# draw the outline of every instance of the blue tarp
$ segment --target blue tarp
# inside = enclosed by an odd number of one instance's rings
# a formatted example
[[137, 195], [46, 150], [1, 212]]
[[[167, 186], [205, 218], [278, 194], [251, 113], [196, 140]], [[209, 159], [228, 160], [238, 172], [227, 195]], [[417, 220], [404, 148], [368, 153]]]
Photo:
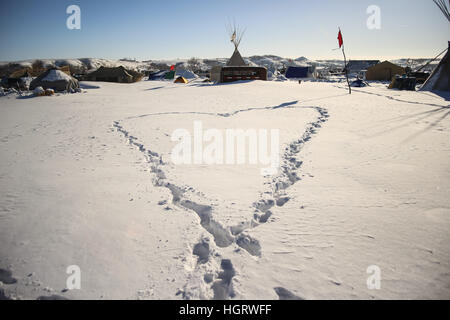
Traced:
[[164, 79], [166, 75], [168, 72], [168, 70], [165, 70], [161, 71], [153, 73], [150, 74], [148, 80], [160, 80]]
[[288, 67], [288, 68], [285, 75], [287, 79], [288, 78], [307, 78], [308, 76], [308, 72], [309, 68], [307, 67]]
[[351, 83], [352, 88], [353, 87], [364, 87], [368, 85], [366, 82], [361, 79], [358, 79], [354, 81]]

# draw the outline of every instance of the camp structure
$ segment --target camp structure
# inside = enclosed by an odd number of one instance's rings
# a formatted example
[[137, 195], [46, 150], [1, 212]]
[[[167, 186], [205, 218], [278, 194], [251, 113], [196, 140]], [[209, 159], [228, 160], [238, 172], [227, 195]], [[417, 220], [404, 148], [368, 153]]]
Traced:
[[[438, 65], [433, 71], [429, 77], [422, 86], [420, 90], [423, 91], [450, 91], [450, 40], [445, 54]], [[438, 7], [444, 15], [444, 16], [450, 23], [450, 1], [446, 2], [445, 0], [433, 0]]]
[[0, 85], [3, 87], [8, 88], [14, 88], [20, 90], [27, 90], [32, 80], [32, 78], [30, 74], [31, 68], [25, 68], [14, 71], [13, 73], [12, 73], [7, 77], [2, 78]]
[[390, 81], [397, 75], [402, 75], [406, 73], [405, 69], [388, 61], [383, 61], [385, 62], [380, 63], [368, 68], [365, 74], [366, 80], [375, 81]]
[[169, 80], [173, 80], [175, 77], [175, 70], [171, 70], [169, 71], [165, 74], [164, 79]]
[[445, 55], [442, 59], [438, 65], [433, 71], [429, 77], [425, 82], [419, 91], [450, 91], [450, 40], [448, 44], [449, 47]]
[[256, 67], [247, 65], [241, 55], [238, 49], [243, 37], [244, 32], [235, 27], [229, 31], [231, 40], [234, 45], [234, 50], [233, 54], [225, 66], [215, 66], [211, 68], [210, 77], [211, 81], [218, 83], [231, 82], [242, 80], [267, 80], [267, 69], [264, 67]]
[[366, 71], [371, 67], [380, 63], [380, 61], [378, 60], [350, 60], [347, 64], [343, 71], [345, 73], [346, 70], [349, 74], [355, 74], [361, 77], [364, 77]]
[[409, 76], [405, 74], [402, 76], [396, 75], [393, 79], [388, 88], [391, 89], [415, 91], [417, 81], [415, 77], [413, 77]]
[[184, 84], [188, 83], [188, 80], [185, 78], [181, 76], [180, 76], [176, 78], [174, 82], [175, 83], [184, 83]]
[[64, 72], [56, 68], [52, 68], [43, 73], [31, 82], [29, 89], [33, 90], [37, 87], [42, 87], [45, 89], [52, 89], [55, 91], [60, 91], [75, 92], [79, 87], [79, 82], [74, 78], [68, 75]]
[[285, 76], [286, 78], [291, 79], [298, 79], [312, 77], [312, 73], [310, 72], [310, 68], [306, 66], [289, 66], [286, 71]]
[[238, 52], [238, 48], [236, 47], [234, 52], [230, 59], [228, 61], [226, 65], [229, 66], [246, 66], [246, 64], [239, 51]]
[[220, 83], [231, 82], [242, 80], [267, 80], [267, 69], [264, 67], [240, 66], [226, 66], [222, 67], [220, 66], [216, 66], [211, 69], [211, 81]]
[[160, 80], [164, 79], [168, 71], [167, 70], [164, 70], [155, 72], [149, 74], [148, 79], [149, 80]]
[[142, 78], [141, 74], [135, 71], [125, 69], [123, 66], [115, 67], [103, 67], [103, 66], [98, 69], [86, 75], [84, 78], [85, 81], [96, 81], [109, 82], [126, 83], [130, 83], [138, 81]]

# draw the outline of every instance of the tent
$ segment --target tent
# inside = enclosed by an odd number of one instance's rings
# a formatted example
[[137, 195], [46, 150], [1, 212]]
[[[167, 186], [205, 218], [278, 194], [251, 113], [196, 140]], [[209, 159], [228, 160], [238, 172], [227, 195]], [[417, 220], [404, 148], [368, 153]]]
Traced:
[[148, 80], [160, 80], [164, 79], [168, 71], [167, 70], [163, 70], [161, 71], [160, 71], [152, 73], [149, 74]]
[[190, 80], [198, 78], [198, 76], [194, 73], [188, 70], [179, 68], [181, 69], [177, 69], [176, 72], [175, 76], [181, 76], [185, 78]]
[[103, 67], [103, 66], [95, 71], [88, 74], [84, 77], [84, 80], [89, 81], [101, 81], [108, 82], [129, 83], [138, 81], [143, 77], [140, 73], [130, 70], [125, 69], [123, 66], [115, 67], [109, 68], [111, 67]]
[[12, 73], [7, 77], [2, 78], [0, 85], [4, 87], [7, 88], [13, 88], [21, 90], [27, 90], [32, 80], [32, 78], [29, 72], [32, 69], [28, 68], [25, 68], [17, 70], [16, 71]]
[[233, 54], [225, 66], [213, 66], [210, 72], [210, 77], [211, 81], [218, 83], [239, 81], [246, 80], [267, 80], [267, 69], [264, 67], [250, 66], [246, 64], [239, 51], [238, 48], [241, 42], [244, 32], [235, 26], [229, 30], [231, 40], [235, 48]]
[[449, 47], [446, 54], [423, 85], [419, 91], [450, 91], [450, 40], [448, 44]]
[[348, 73], [357, 73], [362, 72], [367, 70], [371, 67], [380, 63], [380, 61], [378, 60], [350, 60], [347, 64], [343, 71], [345, 72], [345, 69], [347, 69]]
[[170, 80], [174, 79], [175, 75], [175, 71], [174, 70], [170, 70], [172, 71], [169, 71], [165, 74], [164, 79], [169, 80]]
[[227, 66], [245, 66], [247, 65], [239, 52], [237, 46], [232, 56], [227, 63]]
[[68, 75], [62, 71], [55, 68], [54, 69], [50, 69], [45, 72], [32, 81], [30, 85], [30, 90], [34, 90], [35, 88], [40, 86], [46, 89], [52, 89], [55, 91], [64, 91], [73, 92], [80, 87], [79, 86], [78, 80]]
[[303, 78], [307, 78], [309, 73], [309, 68], [307, 67], [297, 67], [289, 66], [287, 70], [285, 75], [287, 79]]
[[180, 76], [173, 82], [176, 83], [186, 83], [184, 84], [188, 83], [187, 79], [181, 76]]
[[406, 73], [405, 69], [388, 61], [383, 62], [368, 68], [365, 74], [366, 76], [366, 80], [377, 81], [390, 81], [397, 75], [402, 75]]

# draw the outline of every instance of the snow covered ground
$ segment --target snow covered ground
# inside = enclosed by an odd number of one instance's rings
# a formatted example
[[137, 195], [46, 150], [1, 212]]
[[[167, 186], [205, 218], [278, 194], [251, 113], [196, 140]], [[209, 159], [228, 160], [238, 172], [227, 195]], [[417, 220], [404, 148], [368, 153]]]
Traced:
[[[28, 299], [53, 295], [79, 299], [276, 299], [280, 298], [325, 299], [425, 299], [450, 298], [450, 172], [449, 101], [433, 93], [389, 91], [383, 83], [355, 89], [349, 96], [343, 83], [305, 82], [246, 82], [216, 85], [194, 81], [187, 85], [158, 81], [143, 81], [132, 84], [82, 82], [83, 93], [31, 98], [9, 95], [0, 99], [0, 288], [6, 297]], [[261, 176], [261, 164], [194, 164], [176, 165], [171, 162], [171, 153], [177, 142], [170, 139], [175, 129], [185, 129], [193, 133], [194, 121], [201, 121], [205, 129], [280, 129], [281, 167], [276, 176]], [[66, 290], [67, 266], [78, 265], [81, 271], [81, 290]], [[376, 265], [381, 271], [380, 290], [370, 290], [367, 285], [367, 267]]]

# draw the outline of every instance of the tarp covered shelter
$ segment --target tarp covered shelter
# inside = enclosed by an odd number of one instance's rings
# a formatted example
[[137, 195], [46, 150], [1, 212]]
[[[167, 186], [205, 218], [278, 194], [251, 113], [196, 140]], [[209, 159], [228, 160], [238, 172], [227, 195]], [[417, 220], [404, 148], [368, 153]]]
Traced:
[[309, 68], [307, 67], [289, 66], [286, 71], [286, 75], [285, 73], [286, 78], [290, 79], [303, 78], [307, 78], [309, 75]]
[[165, 75], [164, 79], [169, 80], [170, 80], [174, 79], [175, 75], [175, 71], [173, 70], [169, 71], [165, 74]]
[[423, 85], [420, 91], [450, 91], [450, 41], [449, 43], [449, 47], [446, 54]]
[[89, 81], [117, 82], [120, 83], [129, 83], [137, 81], [133, 76], [131, 71], [126, 69], [122, 66], [116, 67], [103, 67], [103, 66], [95, 71], [88, 74], [84, 77], [84, 80]]
[[383, 62], [368, 68], [365, 74], [366, 80], [377, 81], [390, 81], [397, 75], [402, 75], [406, 72], [404, 68], [394, 64], [388, 61]]
[[149, 74], [148, 80], [160, 80], [164, 79], [168, 71], [167, 70], [164, 70], [160, 71]]
[[8, 88], [15, 88], [21, 90], [27, 90], [29, 87], [30, 83], [32, 80], [32, 78], [30, 74], [31, 68], [24, 68], [15, 71], [8, 76], [10, 77], [6, 77], [2, 78], [0, 85], [3, 87]]
[[79, 88], [79, 82], [74, 78], [68, 75], [62, 71], [55, 68], [54, 69], [50, 69], [45, 72], [32, 81], [30, 85], [30, 90], [34, 90], [35, 88], [40, 86], [46, 89], [52, 89], [55, 91], [62, 91], [73, 92]]

